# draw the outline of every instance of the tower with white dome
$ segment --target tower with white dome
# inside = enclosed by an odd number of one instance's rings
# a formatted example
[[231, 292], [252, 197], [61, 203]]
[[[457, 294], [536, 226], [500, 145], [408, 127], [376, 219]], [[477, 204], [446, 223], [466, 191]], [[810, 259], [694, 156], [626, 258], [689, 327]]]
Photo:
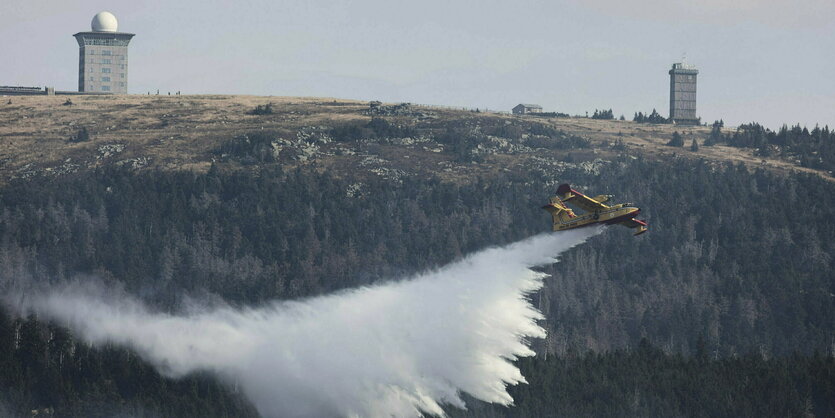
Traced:
[[118, 23], [116, 18], [111, 12], [103, 11], [93, 17], [90, 32], [79, 32], [74, 35], [79, 45], [79, 69], [78, 88], [80, 92], [126, 94], [128, 79], [128, 45], [134, 34], [118, 32]]

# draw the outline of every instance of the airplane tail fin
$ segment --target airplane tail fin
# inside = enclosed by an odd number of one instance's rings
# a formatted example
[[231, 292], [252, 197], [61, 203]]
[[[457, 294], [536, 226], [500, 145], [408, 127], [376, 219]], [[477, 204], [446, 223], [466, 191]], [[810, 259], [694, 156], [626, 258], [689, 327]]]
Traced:
[[557, 195], [563, 199], [570, 198], [572, 190], [570, 184], [560, 184], [557, 190]]
[[553, 223], [556, 224], [565, 222], [575, 217], [576, 216], [572, 210], [565, 206], [560, 199], [556, 197], [552, 197], [548, 205], [543, 206], [543, 209], [547, 210], [552, 215]]

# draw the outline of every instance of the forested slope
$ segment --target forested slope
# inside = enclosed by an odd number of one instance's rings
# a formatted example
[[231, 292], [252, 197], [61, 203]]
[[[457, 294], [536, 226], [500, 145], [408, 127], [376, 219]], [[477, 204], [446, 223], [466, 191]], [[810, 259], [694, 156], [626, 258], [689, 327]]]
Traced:
[[529, 384], [513, 387], [509, 390], [517, 403], [511, 408], [472, 402], [469, 411], [451, 410], [451, 417], [651, 417], [668, 416], [725, 417], [832, 416], [835, 412], [833, 375], [835, 371], [835, 360], [830, 356], [794, 356], [765, 359], [758, 354], [712, 359], [704, 351], [693, 356], [669, 355], [645, 342], [631, 350], [619, 350], [603, 353], [588, 352], [582, 355], [571, 354], [545, 360], [537, 358], [520, 361], [523, 373], [529, 377]]
[[[255, 304], [274, 299], [297, 298], [377, 282], [446, 263], [472, 250], [508, 242], [548, 230], [548, 214], [539, 208], [555, 179], [532, 174], [521, 178], [498, 177], [460, 186], [425, 178], [397, 183], [382, 180], [364, 183], [362, 194], [351, 194], [351, 181], [302, 170], [223, 173], [215, 169], [205, 174], [103, 170], [64, 182], [26, 181], [7, 186], [2, 196], [2, 277], [5, 286], [27, 286], [26, 281], [58, 281], [78, 275], [93, 275], [105, 281], [122, 282], [129, 293], [139, 295], [164, 310], [178, 310], [182, 294], [205, 298], [206, 292], [236, 304]], [[645, 338], [669, 353], [693, 354], [700, 341], [713, 359], [755, 352], [765, 356], [818, 352], [830, 353], [834, 329], [831, 224], [826, 220], [835, 195], [832, 184], [813, 177], [782, 177], [735, 167], [716, 169], [700, 163], [650, 164], [627, 158], [604, 166], [597, 175], [570, 169], [559, 177], [589, 191], [620, 194], [623, 199], [639, 203], [652, 226], [651, 233], [635, 238], [625, 229], [615, 228], [567, 254], [562, 262], [545, 270], [553, 276], [534, 301], [545, 311], [549, 338], [538, 349], [563, 355], [568, 351], [629, 349]], [[94, 404], [102, 400], [86, 398], [101, 381], [78, 379], [91, 355], [103, 374], [128, 368], [121, 379], [131, 380], [134, 373], [152, 373], [123, 350], [85, 350], [58, 328], [6, 317], [3, 324], [5, 387], [18, 396], [8, 401], [25, 407]], [[206, 400], [193, 387], [217, 388], [200, 376], [185, 383], [170, 382], [173, 391], [184, 390], [197, 411]], [[114, 397], [132, 400], [156, 395], [119, 388]], [[799, 213], [787, 202], [815, 202]]]
[[[687, 156], [652, 158], [631, 147], [602, 145], [586, 137], [527, 120], [509, 121], [468, 113], [455, 120], [411, 111], [406, 115], [382, 115], [292, 132], [299, 140], [287, 140], [287, 132], [258, 130], [227, 136], [201, 151], [211, 162], [206, 170], [175, 170], [103, 160], [94, 166], [57, 175], [52, 171], [19, 171], [0, 188], [0, 287], [4, 295], [35, 286], [78, 279], [115, 284], [160, 310], [178, 312], [192, 300], [224, 301], [239, 307], [300, 298], [402, 278], [449, 262], [478, 249], [507, 243], [550, 230], [550, 216], [540, 208], [562, 181], [593, 194], [616, 194], [615, 200], [636, 203], [650, 224], [650, 232], [636, 238], [625, 228], [613, 228], [565, 254], [560, 262], [543, 270], [552, 276], [532, 300], [544, 313], [548, 339], [533, 342], [540, 357], [519, 362], [530, 384], [513, 389], [518, 406], [505, 410], [472, 403], [472, 417], [493, 414], [559, 416], [724, 416], [797, 415], [798, 411], [826, 417], [834, 410], [835, 280], [833, 276], [835, 184], [818, 175], [778, 172]], [[0, 415], [26, 415], [35, 409], [52, 408], [57, 416], [254, 416], [255, 411], [230, 383], [203, 374], [176, 381], [163, 377], [125, 348], [91, 348], [57, 325], [0, 312]]]

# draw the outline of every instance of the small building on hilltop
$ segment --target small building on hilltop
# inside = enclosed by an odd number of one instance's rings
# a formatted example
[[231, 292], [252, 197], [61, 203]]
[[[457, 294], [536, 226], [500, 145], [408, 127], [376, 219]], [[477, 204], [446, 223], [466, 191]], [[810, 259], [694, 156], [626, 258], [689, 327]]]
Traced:
[[516, 114], [542, 113], [542, 106], [535, 104], [519, 104], [512, 109], [512, 114]]
[[0, 86], [0, 96], [23, 95], [55, 95], [54, 87], [43, 87], [45, 88], [38, 87], [16, 86]]

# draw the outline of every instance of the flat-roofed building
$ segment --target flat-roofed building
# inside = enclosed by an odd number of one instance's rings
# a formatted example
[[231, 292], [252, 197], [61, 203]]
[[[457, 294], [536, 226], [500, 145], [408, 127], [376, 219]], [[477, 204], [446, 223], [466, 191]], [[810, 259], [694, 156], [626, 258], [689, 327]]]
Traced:
[[512, 109], [512, 113], [515, 114], [542, 113], [542, 106], [535, 104], [519, 104]]
[[105, 93], [126, 94], [128, 85], [128, 45], [135, 34], [118, 32], [118, 23], [114, 15], [109, 12], [104, 11], [95, 15], [91, 24], [91, 32], [80, 32], [74, 35], [79, 44], [79, 65], [78, 88], [79, 92], [92, 93]]
[[669, 72], [670, 78], [670, 110], [669, 119], [673, 122], [681, 124], [699, 124], [699, 119], [696, 112], [697, 84], [697, 80], [698, 70], [693, 66], [682, 62], [673, 64], [672, 68]]

